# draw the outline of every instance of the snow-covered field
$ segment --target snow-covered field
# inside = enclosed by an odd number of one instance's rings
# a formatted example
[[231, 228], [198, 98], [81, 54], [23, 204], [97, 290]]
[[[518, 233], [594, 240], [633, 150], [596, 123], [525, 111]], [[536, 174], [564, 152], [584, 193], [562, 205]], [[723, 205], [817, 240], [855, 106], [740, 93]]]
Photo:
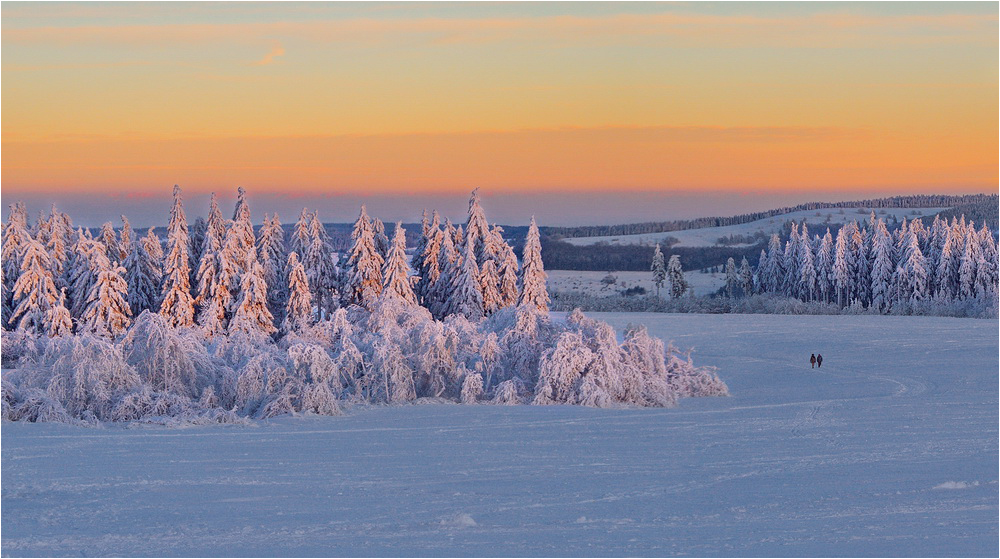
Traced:
[[[778, 232], [786, 221], [801, 222], [805, 220], [813, 234], [822, 234], [827, 224], [846, 223], [856, 219], [859, 223], [868, 219], [871, 209], [863, 208], [860, 213], [857, 208], [828, 208], [826, 209], [797, 211], [743, 224], [720, 227], [713, 227], [658, 233], [570, 238], [563, 239], [568, 243], [580, 246], [585, 246], [603, 242], [614, 245], [627, 245], [640, 244], [651, 245], [662, 242], [666, 237], [674, 237], [679, 241], [675, 246], [696, 247], [715, 246], [719, 238], [731, 235], [752, 235], [761, 231], [768, 235]], [[924, 215], [931, 216], [947, 208], [887, 208], [876, 210], [877, 215], [885, 220], [894, 215], [901, 221], [904, 217], [908, 220]]]
[[[51, 424], [3, 424], [2, 555], [253, 556], [526, 556], [998, 556], [998, 321], [922, 317], [615, 314], [596, 315], [620, 328], [630, 322], [647, 324], [653, 333], [694, 348], [697, 365], [717, 365], [733, 396], [684, 400], [678, 408], [606, 410], [575, 407], [421, 405], [357, 410], [344, 417], [288, 417], [249, 427], [90, 429]], [[824, 368], [810, 371], [807, 359], [816, 350], [826, 357]]]
[[[547, 286], [552, 291], [562, 291], [578, 293], [594, 296], [618, 296], [622, 290], [635, 286], [643, 287], [650, 293], [655, 293], [655, 286], [652, 279], [652, 272], [646, 271], [631, 271], [613, 272], [617, 280], [614, 285], [608, 286], [601, 281], [609, 274], [607, 272], [589, 271], [547, 270], [548, 277]], [[698, 271], [689, 271], [684, 274], [685, 278], [695, 295], [707, 295], [716, 291], [725, 285], [725, 273], [719, 273], [711, 274]], [[666, 283], [660, 294], [665, 295]]]

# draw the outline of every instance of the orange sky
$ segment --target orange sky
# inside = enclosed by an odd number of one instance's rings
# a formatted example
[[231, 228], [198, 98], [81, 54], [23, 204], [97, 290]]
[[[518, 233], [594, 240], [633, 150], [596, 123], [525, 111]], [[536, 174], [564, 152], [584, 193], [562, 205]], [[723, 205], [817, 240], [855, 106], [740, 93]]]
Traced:
[[264, 192], [465, 192], [475, 186], [508, 192], [620, 189], [634, 191], [712, 190], [906, 192], [911, 190], [949, 192], [996, 191], [998, 158], [997, 4], [479, 4], [102, 4], [4, 3], [3, 8], [3, 187], [6, 193], [160, 191], [177, 182], [195, 194], [242, 185]]

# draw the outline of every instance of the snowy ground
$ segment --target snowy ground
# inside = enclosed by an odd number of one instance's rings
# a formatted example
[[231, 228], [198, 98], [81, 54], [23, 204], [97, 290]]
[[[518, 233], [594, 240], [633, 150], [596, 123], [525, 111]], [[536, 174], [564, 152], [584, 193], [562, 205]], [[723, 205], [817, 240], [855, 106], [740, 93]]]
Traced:
[[[581, 293], [593, 296], [619, 296], [621, 291], [629, 287], [640, 286], [644, 288], [650, 293], [655, 293], [656, 289], [652, 279], [652, 272], [646, 271], [633, 271], [613, 272], [617, 279], [616, 284], [609, 286], [602, 283], [608, 272], [588, 271], [546, 270], [548, 277], [547, 286], [552, 291], [563, 291], [575, 293]], [[684, 274], [689, 286], [693, 291], [695, 295], [707, 295], [716, 291], [725, 285], [725, 273], [719, 273], [711, 274], [698, 271], [689, 271]]]
[[[599, 410], [575, 407], [513, 407], [430, 405], [360, 410], [341, 418], [285, 418], [253, 427], [101, 429], [29, 424], [3, 424], [2, 556], [92, 555], [161, 556], [491, 555], [510, 556], [998, 556], [998, 321], [945, 318], [830, 316], [604, 314], [615, 326], [644, 322], [655, 333], [694, 349], [697, 364], [717, 365], [733, 396], [686, 400], [676, 409]], [[810, 370], [806, 358], [815, 350], [827, 357], [822, 370]]]
[[[624, 245], [641, 244], [651, 245], [662, 242], [665, 237], [674, 237], [680, 241], [675, 246], [695, 247], [716, 245], [719, 238], [731, 235], [752, 235], [760, 230], [769, 235], [779, 231], [784, 223], [791, 220], [798, 222], [806, 221], [812, 234], [823, 234], [827, 223], [846, 223], [854, 220], [861, 222], [868, 219], [871, 208], [862, 208], [860, 214], [857, 208], [828, 208], [826, 209], [797, 211], [743, 224], [658, 233], [570, 238], [563, 239], [568, 243], [583, 246], [604, 242], [614, 245]], [[876, 210], [877, 215], [885, 220], [894, 215], [901, 221], [905, 216], [909, 220], [922, 215], [931, 216], [947, 208], [889, 208]], [[739, 244], [731, 246], [748, 246]]]

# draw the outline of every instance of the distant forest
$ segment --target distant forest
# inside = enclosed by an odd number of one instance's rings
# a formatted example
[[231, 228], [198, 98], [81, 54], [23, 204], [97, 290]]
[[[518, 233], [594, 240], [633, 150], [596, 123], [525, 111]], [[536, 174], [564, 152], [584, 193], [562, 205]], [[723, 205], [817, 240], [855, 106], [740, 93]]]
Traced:
[[556, 238], [587, 237], [642, 234], [734, 225], [746, 223], [797, 211], [833, 208], [902, 208], [953, 207], [965, 205], [977, 206], [989, 202], [993, 204], [995, 220], [998, 195], [973, 194], [971, 195], [916, 195], [830, 203], [826, 202], [815, 202], [728, 217], [709, 217], [686, 220], [680, 220], [614, 225], [542, 228], [543, 233]]

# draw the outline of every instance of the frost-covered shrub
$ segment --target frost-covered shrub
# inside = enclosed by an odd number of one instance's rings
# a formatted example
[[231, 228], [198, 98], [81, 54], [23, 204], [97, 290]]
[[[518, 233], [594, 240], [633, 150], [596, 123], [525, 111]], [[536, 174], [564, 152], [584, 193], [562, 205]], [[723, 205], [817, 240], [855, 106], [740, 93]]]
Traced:
[[694, 367], [689, 358], [638, 327], [627, 330], [621, 343], [613, 327], [574, 310], [565, 321], [552, 320], [534, 305], [498, 309], [487, 318], [472, 321], [458, 314], [436, 321], [426, 309], [398, 297], [381, 297], [371, 303], [371, 310], [355, 305], [337, 310], [320, 324], [291, 333], [278, 341], [244, 332], [206, 337], [195, 328], [174, 327], [158, 314], [143, 312], [118, 343], [91, 335], [54, 338], [38, 343], [43, 350], [21, 360], [18, 368], [6, 374], [3, 384], [2, 416], [8, 420], [153, 423], [166, 425], [228, 423], [300, 413], [339, 415], [344, 402], [393, 404], [440, 399], [466, 403], [485, 401], [497, 405], [534, 404], [571, 404], [601, 407], [674, 405], [679, 397], [726, 395], [726, 387], [711, 369]]

